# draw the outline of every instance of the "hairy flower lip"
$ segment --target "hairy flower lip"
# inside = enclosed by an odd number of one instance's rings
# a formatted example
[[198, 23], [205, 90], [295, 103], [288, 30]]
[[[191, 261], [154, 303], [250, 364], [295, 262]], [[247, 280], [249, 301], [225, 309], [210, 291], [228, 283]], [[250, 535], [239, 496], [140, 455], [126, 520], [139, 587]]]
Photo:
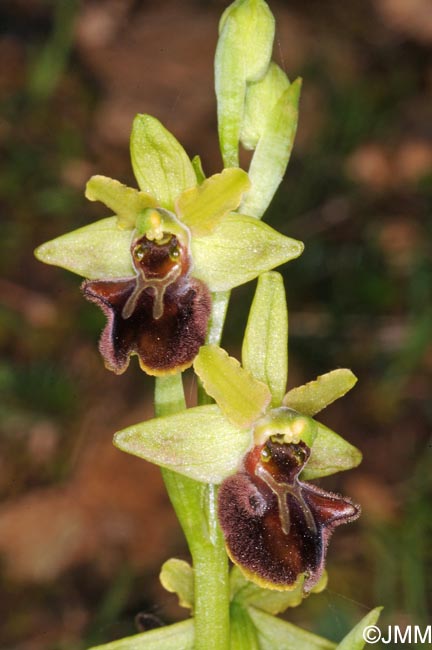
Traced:
[[350, 500], [299, 480], [298, 476], [309, 460], [310, 450], [304, 442], [296, 443], [275, 442], [270, 440], [264, 445], [256, 446], [245, 456], [242, 467], [237, 473], [227, 478], [220, 487], [218, 501], [219, 518], [230, 557], [251, 580], [265, 587], [280, 590], [291, 590], [301, 574], [306, 574], [303, 590], [308, 593], [318, 582], [323, 572], [327, 546], [332, 533], [338, 525], [352, 521], [360, 515], [360, 508]]
[[154, 313], [155, 298], [150, 289], [141, 290], [136, 300], [135, 308], [128, 318], [123, 318], [122, 311], [134, 289], [136, 278], [110, 281], [84, 281], [82, 288], [85, 297], [99, 306], [107, 317], [107, 322], [100, 339], [99, 348], [107, 368], [117, 374], [121, 374], [127, 369], [131, 354], [137, 354], [141, 368], [150, 375], [161, 376], [172, 374], [185, 369], [191, 365], [198, 350], [205, 338], [211, 303], [209, 292], [203, 283], [189, 276], [180, 276], [176, 281], [169, 284], [163, 294], [163, 312], [157, 319]]

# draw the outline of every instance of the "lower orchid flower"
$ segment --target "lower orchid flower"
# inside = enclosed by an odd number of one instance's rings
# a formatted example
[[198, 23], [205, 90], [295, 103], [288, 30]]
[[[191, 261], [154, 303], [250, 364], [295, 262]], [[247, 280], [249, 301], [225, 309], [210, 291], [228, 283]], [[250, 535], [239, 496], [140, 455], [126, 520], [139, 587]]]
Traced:
[[359, 516], [360, 508], [349, 499], [326, 491], [305, 481], [356, 466], [361, 460], [360, 452], [337, 434], [311, 417], [351, 389], [357, 380], [348, 369], [335, 370], [285, 394], [287, 375], [287, 352], [286, 348], [287, 316], [282, 277], [274, 272], [261, 275], [250, 314], [243, 345], [243, 367], [222, 349], [214, 345], [203, 346], [194, 362], [194, 368], [206, 391], [217, 403], [189, 409], [185, 412], [134, 425], [116, 434], [114, 442], [119, 448], [201, 481], [220, 484], [218, 502], [219, 519], [229, 555], [249, 579], [264, 587], [279, 590], [292, 590], [302, 579], [304, 592], [310, 592], [322, 577], [328, 540], [338, 525], [352, 521]]

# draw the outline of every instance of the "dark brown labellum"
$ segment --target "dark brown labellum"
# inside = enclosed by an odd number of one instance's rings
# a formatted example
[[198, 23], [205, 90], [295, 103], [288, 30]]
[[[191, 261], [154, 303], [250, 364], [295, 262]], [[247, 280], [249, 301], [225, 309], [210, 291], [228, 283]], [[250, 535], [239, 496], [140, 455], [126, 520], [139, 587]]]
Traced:
[[200, 347], [204, 343], [211, 306], [210, 294], [206, 286], [200, 281], [191, 277], [189, 272], [191, 265], [188, 249], [172, 233], [164, 233], [161, 241], [151, 240], [144, 236], [133, 241], [131, 248], [132, 261], [137, 272], [136, 277], [114, 280], [85, 281], [82, 286], [85, 297], [99, 306], [107, 317], [107, 324], [102, 334], [99, 347], [107, 368], [118, 374], [124, 373], [129, 364], [130, 354], [137, 354], [142, 369], [151, 375], [165, 375], [182, 370], [190, 366]]
[[299, 480], [298, 476], [309, 459], [310, 450], [303, 441], [297, 444], [278, 442], [276, 437], [268, 440], [266, 444], [253, 448], [245, 458], [243, 470], [228, 478], [222, 483], [219, 493], [219, 517], [230, 557], [253, 580], [264, 586], [287, 590], [293, 586], [300, 574], [306, 574], [304, 590], [309, 591], [318, 581], [323, 571], [328, 541], [335, 527], [356, 519], [360, 513], [360, 508], [347, 499]]

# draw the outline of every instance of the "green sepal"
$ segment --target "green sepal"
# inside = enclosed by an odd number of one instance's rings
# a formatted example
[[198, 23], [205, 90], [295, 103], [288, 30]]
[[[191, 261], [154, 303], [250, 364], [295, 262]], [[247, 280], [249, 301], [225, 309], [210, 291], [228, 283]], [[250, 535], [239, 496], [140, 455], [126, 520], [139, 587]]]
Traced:
[[248, 611], [258, 633], [259, 644], [260, 650], [334, 650], [337, 646], [332, 642], [300, 628], [292, 624], [277, 618], [261, 610], [251, 607]]
[[253, 279], [262, 273], [291, 260], [299, 256], [304, 248], [302, 242], [286, 237], [265, 224], [252, 217], [235, 214], [229, 214], [217, 225], [212, 233], [208, 236], [192, 239], [191, 246], [194, 263], [193, 275], [205, 283], [211, 291], [226, 291], [245, 283]]
[[183, 560], [172, 558], [163, 563], [159, 577], [161, 584], [168, 592], [177, 594], [179, 601], [179, 606], [193, 610], [194, 600], [193, 570], [190, 564]]
[[338, 399], [345, 395], [356, 384], [357, 380], [356, 376], [348, 369], [341, 368], [331, 371], [304, 385], [295, 388], [289, 391], [283, 399], [283, 404], [300, 412], [306, 415], [312, 416], [319, 412]]
[[383, 607], [377, 607], [369, 612], [344, 638], [337, 646], [336, 650], [363, 650], [366, 644], [366, 640], [363, 637], [363, 633], [366, 627], [376, 625]]
[[267, 386], [253, 377], [250, 372], [241, 367], [240, 363], [234, 358], [229, 356], [226, 351], [215, 345], [202, 346], [194, 362], [194, 370], [201, 380], [205, 390], [217, 403], [225, 417], [234, 425], [243, 429], [248, 429], [265, 411], [271, 400], [271, 395]]
[[130, 248], [131, 242], [131, 232], [118, 227], [116, 217], [108, 217], [73, 231], [40, 245], [35, 251], [35, 255], [41, 262], [61, 267], [89, 279], [108, 279], [130, 277], [135, 275], [131, 260]]
[[129, 230], [134, 229], [138, 215], [144, 210], [148, 208], [156, 207], [156, 202], [154, 198], [148, 194], [127, 186], [114, 179], [99, 175], [90, 178], [86, 186], [85, 197], [91, 201], [99, 201], [105, 204], [111, 211], [117, 215], [119, 226]]
[[265, 74], [271, 58], [275, 27], [274, 18], [267, 4], [262, 0], [236, 0], [225, 11], [220, 21], [219, 37], [215, 58], [215, 83], [218, 108], [219, 139], [225, 167], [238, 166], [238, 148], [247, 84], [249, 82], [258, 80]]
[[[230, 584], [232, 600], [239, 603], [244, 607], [252, 606], [273, 615], [279, 614], [283, 612], [288, 608], [296, 607], [300, 605], [304, 598], [303, 590], [304, 576], [300, 576], [293, 589], [282, 591], [264, 588], [248, 580], [238, 566], [234, 566], [231, 572], [230, 579]], [[319, 581], [312, 589], [310, 593], [319, 593], [324, 590], [327, 584], [328, 577], [326, 571], [324, 571]]]
[[192, 232], [196, 236], [204, 236], [210, 234], [218, 223], [224, 218], [226, 214], [236, 209], [240, 203], [241, 197], [251, 186], [246, 172], [238, 168], [228, 168], [221, 173], [216, 174], [205, 180], [201, 184], [187, 190], [180, 195], [176, 202], [176, 212], [179, 218]]
[[264, 129], [255, 150], [248, 172], [252, 187], [250, 191], [245, 195], [239, 210], [244, 213], [260, 218], [268, 207], [283, 177], [290, 158], [297, 127], [298, 117], [298, 106], [301, 87], [301, 79], [297, 79], [282, 95], [270, 112]]
[[249, 84], [247, 88], [244, 113], [240, 137], [241, 142], [244, 147], [251, 150], [255, 149], [267, 126], [267, 121], [270, 113], [282, 95], [288, 88], [290, 84], [288, 77], [276, 63], [271, 62], [264, 77], [260, 80]]
[[90, 648], [87, 650], [193, 650], [195, 638], [193, 619], [189, 618], [188, 620], [176, 623], [145, 632], [107, 643]]
[[206, 178], [203, 168], [201, 158], [199, 155], [195, 155], [192, 159], [191, 162], [195, 172], [198, 184], [200, 185]]
[[282, 276], [275, 272], [263, 273], [259, 278], [257, 287], [249, 315], [242, 348], [242, 361], [244, 368], [250, 371], [255, 378], [267, 384], [272, 394], [272, 406], [280, 405], [286, 389], [288, 366], [288, 349], [287, 345], [288, 329], [288, 316], [284, 286]]
[[322, 424], [317, 422], [318, 428], [318, 432], [311, 448], [311, 456], [305, 468], [301, 474], [302, 480], [309, 480], [330, 475], [342, 471], [348, 470], [357, 466], [361, 463], [362, 457], [361, 451], [352, 445], [343, 438]]
[[260, 650], [257, 633], [254, 625], [247, 610], [235, 602], [232, 602], [230, 609], [230, 650]]
[[138, 114], [134, 119], [130, 145], [132, 166], [139, 186], [142, 191], [155, 197], [158, 205], [173, 211], [175, 200], [181, 193], [197, 184], [197, 178], [192, 164], [184, 149], [174, 136], [155, 118], [149, 115]]
[[152, 419], [129, 427], [115, 434], [113, 444], [124, 452], [132, 454], [201, 482], [218, 484], [237, 469], [239, 463], [251, 445], [250, 433], [230, 424], [216, 405], [206, 405], [192, 408], [178, 414]]

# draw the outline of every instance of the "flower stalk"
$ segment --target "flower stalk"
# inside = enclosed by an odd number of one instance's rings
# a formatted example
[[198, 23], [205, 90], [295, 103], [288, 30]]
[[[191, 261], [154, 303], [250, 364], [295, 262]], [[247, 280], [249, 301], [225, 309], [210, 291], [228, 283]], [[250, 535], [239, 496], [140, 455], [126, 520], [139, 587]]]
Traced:
[[[217, 515], [217, 487], [212, 484], [201, 483], [173, 471], [162, 468], [162, 474], [167, 491], [186, 538], [193, 561], [194, 577], [194, 608], [195, 650], [226, 650], [229, 646], [229, 610], [230, 600], [228, 562], [223, 536], [219, 526]], [[156, 379], [155, 398], [155, 416], [171, 415], [184, 410], [185, 404], [181, 374]]]

